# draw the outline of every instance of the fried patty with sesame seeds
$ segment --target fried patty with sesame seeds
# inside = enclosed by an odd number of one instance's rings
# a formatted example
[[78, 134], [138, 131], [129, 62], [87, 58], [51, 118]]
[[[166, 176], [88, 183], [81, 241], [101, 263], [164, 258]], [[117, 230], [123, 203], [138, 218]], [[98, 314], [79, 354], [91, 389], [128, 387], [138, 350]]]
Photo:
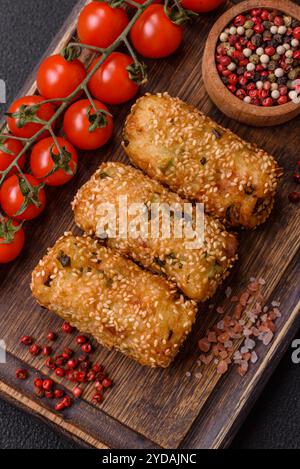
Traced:
[[175, 357], [195, 321], [196, 311], [196, 304], [180, 295], [174, 286], [162, 277], [143, 270], [134, 263], [112, 250], [100, 245], [97, 240], [86, 237], [76, 237], [67, 232], [39, 263], [32, 275], [31, 290], [39, 304], [54, 312], [84, 333], [89, 333], [103, 345], [109, 349], [114, 348], [144, 365], [152, 367], [167, 367]]
[[188, 199], [204, 203], [206, 212], [220, 219], [229, 225], [251, 229], [264, 222], [268, 217], [273, 207], [275, 195], [281, 170], [273, 157], [254, 145], [246, 142], [228, 130], [222, 127], [193, 107], [165, 93], [154, 95], [146, 95], [138, 100], [133, 107], [125, 125], [123, 146], [132, 163], [151, 177], [168, 186], [175, 192]]
[[[186, 296], [198, 302], [206, 300], [212, 296], [222, 281], [227, 275], [236, 258], [237, 242], [236, 237], [226, 231], [221, 223], [206, 214], [204, 218], [204, 242], [196, 247], [192, 246], [190, 234], [182, 229], [182, 237], [178, 238], [174, 236], [175, 221], [185, 224], [190, 221], [184, 219], [184, 205], [185, 201], [176, 194], [171, 192], [159, 183], [146, 176], [140, 171], [130, 166], [119, 163], [110, 163], [103, 163], [95, 174], [78, 192], [72, 205], [77, 225], [88, 234], [95, 235], [99, 218], [99, 209], [104, 204], [111, 204], [116, 209], [117, 221], [117, 230], [113, 237], [107, 240], [108, 246], [129, 257], [151, 271], [165, 275], [179, 287]], [[121, 233], [119, 222], [124, 215], [121, 205], [125, 196], [127, 203], [127, 228], [137, 216], [128, 210], [133, 204], [142, 203], [145, 211], [145, 225], [147, 229], [145, 235], [136, 237], [127, 232], [125, 238]], [[155, 235], [151, 230], [154, 219], [153, 204], [166, 204], [174, 210], [166, 211], [161, 211], [156, 215], [159, 229]], [[162, 236], [162, 225], [164, 214], [170, 230], [166, 237]], [[192, 226], [195, 231], [195, 207], [191, 210]]]

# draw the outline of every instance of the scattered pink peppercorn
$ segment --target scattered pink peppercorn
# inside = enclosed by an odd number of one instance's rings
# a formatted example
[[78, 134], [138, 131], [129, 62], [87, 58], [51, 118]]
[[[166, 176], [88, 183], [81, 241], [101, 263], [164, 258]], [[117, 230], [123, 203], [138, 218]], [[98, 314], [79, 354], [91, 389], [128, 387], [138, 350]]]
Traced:
[[294, 180], [296, 183], [300, 184], [300, 173], [295, 173], [294, 176]]
[[48, 333], [47, 338], [48, 341], [55, 341], [56, 339], [56, 335], [55, 333], [51, 331], [51, 332]]
[[28, 371], [24, 369], [18, 369], [16, 372], [16, 378], [22, 380], [26, 380], [28, 377]]
[[23, 345], [29, 346], [33, 344], [33, 340], [32, 337], [26, 335], [26, 336], [21, 337], [20, 342]]
[[76, 342], [78, 345], [82, 345], [86, 343], [87, 342], [87, 338], [85, 336], [81, 335], [76, 337]]
[[71, 334], [74, 330], [74, 329], [69, 323], [65, 322], [62, 326], [62, 330], [64, 333]]
[[57, 399], [62, 398], [64, 395], [64, 391], [60, 389], [56, 389], [54, 392], [54, 397]]
[[43, 380], [39, 378], [36, 378], [34, 381], [34, 386], [37, 388], [42, 389], [43, 387]]
[[81, 348], [83, 352], [88, 354], [92, 352], [92, 345], [88, 343], [87, 344], [83, 344]]
[[296, 203], [294, 204], [299, 203], [300, 199], [300, 193], [295, 191], [293, 192], [291, 192], [288, 197], [290, 202], [294, 203]]
[[54, 382], [49, 378], [48, 378], [43, 381], [43, 388], [45, 391], [49, 391], [53, 388]]
[[81, 397], [83, 393], [82, 389], [78, 388], [80, 387], [75, 387], [72, 392], [75, 398], [79, 398]]
[[61, 377], [59, 378], [63, 378], [64, 377], [66, 373], [64, 369], [62, 368], [56, 368], [55, 372], [56, 376]]
[[46, 346], [44, 347], [43, 347], [42, 351], [42, 355], [47, 356], [51, 355], [53, 351], [51, 347], [47, 346]]
[[29, 349], [30, 354], [34, 356], [38, 356], [41, 352], [41, 349], [39, 345], [35, 344], [33, 344]]

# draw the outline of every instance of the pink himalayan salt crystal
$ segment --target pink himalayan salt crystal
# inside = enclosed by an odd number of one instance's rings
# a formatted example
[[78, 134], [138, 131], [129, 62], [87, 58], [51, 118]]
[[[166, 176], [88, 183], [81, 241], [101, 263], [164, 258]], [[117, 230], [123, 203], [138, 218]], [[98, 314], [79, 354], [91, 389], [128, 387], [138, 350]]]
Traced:
[[225, 360], [221, 360], [218, 364], [217, 368], [217, 372], [220, 374], [225, 374], [228, 370], [228, 365], [226, 361]]

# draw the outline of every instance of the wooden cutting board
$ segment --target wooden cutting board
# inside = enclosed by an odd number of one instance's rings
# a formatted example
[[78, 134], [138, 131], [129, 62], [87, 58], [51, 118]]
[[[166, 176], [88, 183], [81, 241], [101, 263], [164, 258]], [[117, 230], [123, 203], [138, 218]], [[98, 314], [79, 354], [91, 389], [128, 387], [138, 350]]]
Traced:
[[[231, 129], [243, 138], [256, 143], [277, 157], [285, 172], [281, 182], [275, 208], [268, 222], [257, 230], [240, 234], [240, 258], [230, 277], [212, 302], [223, 306], [225, 287], [231, 285], [234, 295], [241, 293], [250, 276], [263, 277], [266, 281], [263, 291], [267, 302], [281, 301], [282, 316], [277, 322], [278, 327], [275, 338], [269, 346], [258, 348], [259, 361], [250, 367], [248, 374], [242, 379], [233, 369], [220, 379], [213, 364], [206, 368], [201, 379], [196, 378], [197, 341], [216, 317], [206, 305], [200, 307], [198, 320], [185, 346], [171, 367], [165, 370], [153, 370], [142, 367], [118, 353], [99, 348], [98, 358], [105, 366], [116, 384], [100, 408], [91, 403], [91, 390], [66, 413], [58, 415], [53, 409], [53, 404], [32, 396], [32, 380], [21, 382], [15, 379], [15, 368], [24, 367], [30, 370], [31, 378], [37, 370], [46, 373], [42, 358], [32, 358], [18, 343], [20, 336], [26, 333], [34, 336], [38, 343], [45, 343], [45, 334], [50, 330], [59, 330], [62, 321], [49, 312], [40, 308], [32, 298], [29, 287], [31, 271], [48, 247], [65, 231], [75, 229], [70, 204], [77, 190], [93, 173], [102, 160], [127, 161], [120, 145], [122, 128], [131, 104], [114, 109], [115, 121], [115, 136], [109, 146], [93, 154], [82, 154], [76, 179], [64, 188], [48, 190], [48, 204], [46, 212], [38, 219], [28, 224], [26, 249], [18, 261], [0, 269], [0, 336], [7, 344], [7, 364], [0, 365], [0, 391], [4, 396], [88, 445], [99, 448], [220, 448], [228, 445], [287, 348], [300, 325], [299, 310], [300, 237], [299, 220], [300, 207], [289, 203], [287, 197], [289, 192], [296, 189], [292, 177], [300, 148], [299, 118], [277, 128], [250, 128], [228, 119], [212, 105], [204, 89], [201, 74], [201, 60], [206, 37], [216, 18], [222, 13], [222, 9], [209, 15], [203, 15], [187, 27], [184, 44], [174, 56], [162, 61], [149, 61], [149, 83], [144, 91], [159, 92], [166, 91], [196, 106], [219, 123]], [[46, 55], [61, 50], [74, 34], [77, 15], [86, 0], [80, 0]], [[34, 73], [20, 94], [32, 94], [35, 89]], [[65, 335], [56, 343], [62, 347], [71, 344], [71, 337]], [[192, 371], [191, 378], [185, 375]], [[90, 59], [85, 53], [85, 61]]]

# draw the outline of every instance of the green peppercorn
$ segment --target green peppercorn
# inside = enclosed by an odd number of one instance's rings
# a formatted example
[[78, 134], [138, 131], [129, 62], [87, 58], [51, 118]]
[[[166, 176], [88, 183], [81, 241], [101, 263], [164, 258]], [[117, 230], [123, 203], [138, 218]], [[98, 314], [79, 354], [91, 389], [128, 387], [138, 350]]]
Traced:
[[277, 80], [277, 79], [274, 73], [270, 73], [272, 74], [269, 74], [268, 79], [271, 83], [275, 83]]
[[284, 16], [283, 18], [285, 26], [290, 27], [292, 22], [292, 17], [288, 16]]
[[285, 60], [286, 64], [291, 65], [292, 65], [294, 61], [293, 57], [287, 57]]
[[255, 31], [251, 29], [247, 29], [246, 31], [245, 29], [245, 35], [247, 39], [251, 39], [252, 35], [253, 37], [254, 32]]
[[227, 51], [227, 55], [231, 57], [233, 53], [235, 50], [235, 48], [233, 47], [229, 47]]
[[280, 58], [280, 55], [278, 54], [274, 54], [271, 58], [273, 61], [278, 62]]
[[[287, 86], [289, 89], [293, 89], [293, 78], [291, 79], [287, 82]], [[288, 73], [288, 76], [290, 79], [289, 75]]]
[[276, 62], [272, 60], [272, 61], [269, 62], [268, 66], [268, 70], [274, 71], [277, 67], [277, 66]]
[[258, 64], [260, 61], [260, 59], [258, 55], [256, 54], [254, 54], [249, 57], [249, 61], [254, 64]]
[[244, 24], [244, 28], [248, 30], [248, 29], [252, 29], [254, 25], [254, 22], [250, 20], [247, 20]]
[[256, 46], [257, 47], [259, 47], [262, 43], [263, 40], [261, 34], [255, 34], [251, 39], [252, 44]]

